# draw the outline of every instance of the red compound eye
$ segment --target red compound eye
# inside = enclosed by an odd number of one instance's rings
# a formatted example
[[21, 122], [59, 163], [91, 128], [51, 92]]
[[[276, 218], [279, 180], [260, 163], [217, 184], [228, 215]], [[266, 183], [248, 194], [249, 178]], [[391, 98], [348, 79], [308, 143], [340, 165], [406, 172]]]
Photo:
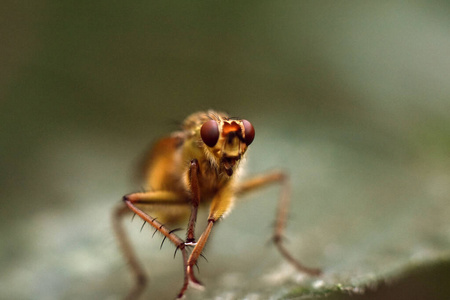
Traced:
[[244, 126], [245, 131], [245, 135], [244, 140], [247, 145], [250, 145], [254, 139], [255, 133], [255, 132], [254, 128], [250, 122], [246, 120], [242, 120], [242, 122]]
[[203, 141], [207, 146], [211, 147], [215, 146], [219, 138], [219, 130], [217, 122], [213, 120], [209, 120], [202, 125], [200, 132], [201, 137]]

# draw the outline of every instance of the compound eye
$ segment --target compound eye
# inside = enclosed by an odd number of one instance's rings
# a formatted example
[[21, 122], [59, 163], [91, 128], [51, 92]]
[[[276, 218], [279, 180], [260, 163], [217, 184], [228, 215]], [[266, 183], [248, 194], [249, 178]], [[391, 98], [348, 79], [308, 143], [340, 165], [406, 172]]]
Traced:
[[242, 120], [242, 122], [244, 126], [245, 131], [245, 135], [244, 140], [247, 145], [247, 146], [251, 144], [253, 140], [255, 135], [255, 131], [254, 128], [250, 122], [246, 120]]
[[217, 122], [213, 120], [209, 120], [202, 125], [200, 132], [201, 137], [203, 141], [206, 145], [210, 147], [214, 147], [216, 144], [219, 138], [219, 130]]

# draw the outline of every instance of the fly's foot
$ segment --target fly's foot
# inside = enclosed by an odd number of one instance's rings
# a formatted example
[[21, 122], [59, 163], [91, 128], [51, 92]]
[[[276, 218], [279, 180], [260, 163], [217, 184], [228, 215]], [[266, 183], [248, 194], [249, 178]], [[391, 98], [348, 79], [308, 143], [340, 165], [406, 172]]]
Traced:
[[193, 266], [188, 266], [187, 271], [189, 279], [189, 284], [194, 288], [200, 290], [204, 290], [204, 285], [198, 280], [194, 274], [192, 267]]
[[193, 246], [197, 245], [197, 243], [195, 239], [187, 239], [185, 243], [183, 244], [186, 246]]

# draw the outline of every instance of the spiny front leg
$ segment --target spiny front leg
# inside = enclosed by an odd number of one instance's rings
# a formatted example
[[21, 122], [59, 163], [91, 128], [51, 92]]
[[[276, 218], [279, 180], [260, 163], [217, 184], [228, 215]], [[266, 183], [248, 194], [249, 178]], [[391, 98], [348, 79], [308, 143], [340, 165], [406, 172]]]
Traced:
[[[153, 199], [151, 191], [146, 193], [137, 193], [124, 196], [123, 200], [126, 206], [132, 211], [162, 234], [174, 244], [177, 249], [181, 251], [183, 261], [184, 279], [182, 287], [179, 292], [177, 298], [181, 299], [188, 287], [189, 282], [188, 273], [187, 254], [185, 242], [174, 233], [172, 229], [171, 231], [162, 224], [137, 207], [135, 203], [151, 205]], [[171, 204], [176, 204], [178, 201], [175, 199], [171, 199], [174, 200]], [[180, 204], [186, 204], [186, 203], [180, 202]]]

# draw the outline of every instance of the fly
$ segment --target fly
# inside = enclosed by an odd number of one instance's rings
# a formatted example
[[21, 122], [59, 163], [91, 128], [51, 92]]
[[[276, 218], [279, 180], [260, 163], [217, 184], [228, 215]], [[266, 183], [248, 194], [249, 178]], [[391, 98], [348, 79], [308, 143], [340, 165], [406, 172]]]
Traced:
[[[129, 194], [123, 197], [123, 203], [117, 207], [114, 213], [113, 223], [120, 247], [136, 279], [134, 286], [126, 297], [133, 300], [141, 295], [146, 285], [147, 277], [135, 254], [120, 222], [123, 216], [131, 212], [153, 227], [175, 246], [182, 256], [184, 279], [176, 299], [183, 297], [189, 285], [203, 287], [194, 272], [194, 268], [207, 242], [215, 223], [228, 214], [233, 206], [235, 197], [273, 183], [278, 183], [281, 189], [272, 239], [282, 256], [300, 271], [315, 276], [320, 274], [320, 270], [307, 267], [294, 258], [284, 246], [282, 237], [285, 229], [290, 197], [290, 188], [288, 176], [280, 171], [263, 174], [241, 182], [237, 180], [236, 174], [239, 169], [240, 163], [255, 136], [255, 130], [252, 124], [245, 119], [229, 118], [226, 114], [210, 110], [192, 114], [186, 118], [182, 125], [182, 130], [173, 133], [169, 136], [161, 139], [155, 144], [147, 157], [144, 167], [147, 191]], [[194, 236], [198, 208], [209, 205], [209, 213], [206, 227], [198, 239]], [[186, 238], [183, 239], [175, 233], [179, 229], [172, 229], [181, 222], [187, 222]], [[192, 251], [188, 252], [186, 247], [193, 247]]]

